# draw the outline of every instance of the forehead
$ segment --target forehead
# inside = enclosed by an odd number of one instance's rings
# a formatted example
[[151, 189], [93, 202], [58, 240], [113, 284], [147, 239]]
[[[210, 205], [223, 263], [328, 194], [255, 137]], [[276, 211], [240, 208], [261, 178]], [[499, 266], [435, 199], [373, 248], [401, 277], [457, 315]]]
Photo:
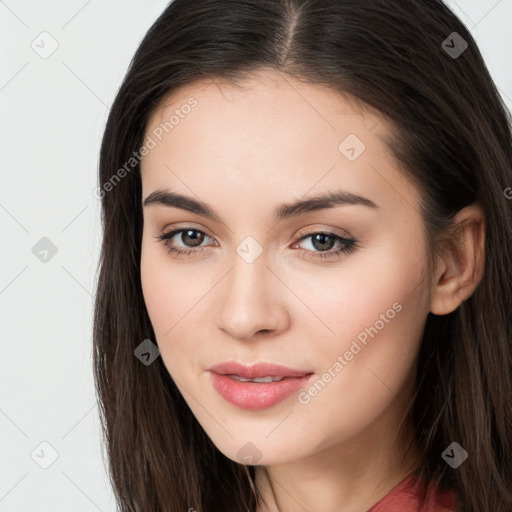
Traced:
[[195, 191], [206, 192], [221, 182], [248, 193], [259, 188], [270, 194], [288, 189], [290, 197], [301, 197], [317, 185], [327, 189], [344, 187], [356, 193], [362, 192], [387, 201], [396, 201], [396, 194], [410, 197], [412, 202], [416, 193], [412, 184], [398, 171], [397, 163], [390, 153], [385, 140], [390, 134], [388, 123], [381, 113], [353, 97], [317, 84], [310, 84], [277, 72], [260, 72], [235, 84], [218, 78], [198, 81], [176, 89], [166, 96], [150, 116], [145, 135], [155, 138], [156, 146], [141, 160], [143, 186], [146, 190], [175, 185], [185, 191], [177, 176], [185, 177]]
[[[260, 106], [272, 109], [276, 114], [280, 111], [285, 114], [293, 115], [294, 111], [292, 107], [299, 108], [300, 113], [320, 116], [329, 127], [329, 121], [325, 117], [325, 113], [356, 117], [360, 119], [366, 127], [372, 128], [384, 118], [380, 112], [351, 95], [342, 91], [336, 91], [324, 85], [312, 84], [273, 70], [261, 70], [239, 79], [235, 82], [219, 77], [198, 80], [177, 88], [166, 95], [152, 112], [146, 130], [167, 122], [174, 111], [184, 105], [193, 97], [200, 103], [205, 103], [209, 106], [218, 105], [225, 109], [240, 109]], [[257, 108], [252, 113], [254, 118], [263, 108]]]

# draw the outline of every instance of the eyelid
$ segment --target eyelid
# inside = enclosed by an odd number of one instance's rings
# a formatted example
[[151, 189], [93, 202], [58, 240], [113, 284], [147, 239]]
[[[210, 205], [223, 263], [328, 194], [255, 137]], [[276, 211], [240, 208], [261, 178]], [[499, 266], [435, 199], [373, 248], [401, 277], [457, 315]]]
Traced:
[[349, 239], [353, 239], [353, 236], [349, 232], [345, 230], [340, 228], [330, 227], [322, 227], [315, 226], [307, 228], [300, 231], [297, 236], [301, 238], [308, 235], [324, 232], [330, 234], [335, 234], [343, 238]]
[[203, 226], [198, 227], [193, 225], [195, 223], [187, 223], [183, 223], [173, 224], [169, 226], [162, 229], [161, 232], [164, 235], [170, 233], [174, 231], [178, 231], [183, 230], [183, 231], [190, 230], [196, 230], [204, 233], [211, 238], [215, 238], [212, 232]]

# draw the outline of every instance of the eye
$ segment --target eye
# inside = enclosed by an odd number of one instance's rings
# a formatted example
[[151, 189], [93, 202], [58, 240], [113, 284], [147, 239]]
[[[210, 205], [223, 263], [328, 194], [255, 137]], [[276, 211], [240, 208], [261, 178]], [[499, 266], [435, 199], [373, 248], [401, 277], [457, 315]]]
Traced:
[[[311, 239], [311, 245], [316, 251], [301, 249], [305, 253], [306, 257], [313, 259], [338, 259], [342, 253], [349, 253], [354, 251], [358, 247], [356, 239], [348, 238], [329, 231], [314, 231], [303, 236], [292, 246], [295, 247], [302, 241], [307, 239]], [[331, 250], [336, 243], [340, 244], [336, 249]]]
[[[156, 238], [162, 241], [169, 252], [178, 256], [186, 255], [203, 252], [202, 247], [198, 250], [193, 247], [199, 247], [206, 237], [210, 238], [209, 235], [202, 231], [191, 227], [186, 228], [176, 229], [158, 236]], [[172, 240], [178, 234], [182, 235], [176, 238], [180, 239], [185, 245], [184, 249], [175, 246]]]
[[[358, 247], [356, 239], [348, 238], [329, 231], [315, 231], [304, 235], [290, 247], [296, 248], [299, 243], [310, 238], [313, 249], [298, 249], [307, 257], [313, 259], [338, 259], [342, 253], [347, 253], [352, 252]], [[190, 227], [175, 229], [154, 237], [163, 242], [169, 253], [177, 257], [196, 255], [205, 251], [206, 247], [200, 245], [208, 238], [214, 238], [203, 231]], [[175, 241], [171, 240], [176, 237], [184, 245], [183, 247], [177, 246]], [[336, 243], [340, 244], [336, 249], [331, 250]]]

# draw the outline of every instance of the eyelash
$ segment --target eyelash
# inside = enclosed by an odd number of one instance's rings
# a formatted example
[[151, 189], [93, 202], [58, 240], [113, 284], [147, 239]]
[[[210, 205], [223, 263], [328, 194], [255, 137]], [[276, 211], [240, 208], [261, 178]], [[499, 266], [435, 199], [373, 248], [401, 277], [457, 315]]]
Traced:
[[[319, 234], [327, 235], [344, 244], [335, 250], [325, 251], [313, 251], [306, 249], [299, 250], [308, 253], [307, 257], [313, 259], [337, 259], [344, 253], [349, 254], [356, 250], [359, 247], [355, 239], [343, 237], [335, 233], [327, 231], [321, 230], [311, 232], [306, 234], [300, 238], [295, 243], [301, 242], [303, 240]], [[170, 244], [170, 239], [177, 234], [187, 231], [192, 231], [203, 234], [213, 239], [208, 233], [191, 227], [182, 228], [173, 230], [156, 237], [159, 241], [163, 241], [167, 251], [177, 257], [185, 257], [193, 254], [197, 254], [203, 252], [204, 248], [196, 249], [191, 248], [187, 250], [181, 250]]]

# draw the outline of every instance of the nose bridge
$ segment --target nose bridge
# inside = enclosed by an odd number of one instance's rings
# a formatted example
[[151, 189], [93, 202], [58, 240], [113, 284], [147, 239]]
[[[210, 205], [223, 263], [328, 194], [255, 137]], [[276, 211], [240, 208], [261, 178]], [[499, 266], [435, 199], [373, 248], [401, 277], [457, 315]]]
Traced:
[[248, 252], [243, 252], [248, 246], [240, 244], [233, 258], [231, 271], [227, 278], [226, 300], [229, 300], [234, 305], [238, 304], [243, 306], [246, 301], [256, 307], [258, 302], [262, 300], [264, 304], [271, 300], [267, 288], [269, 280], [267, 274], [271, 273], [268, 266], [267, 253], [262, 251], [256, 258], [251, 252], [255, 249], [249, 248]]
[[278, 281], [269, 267], [269, 263], [266, 252], [257, 248], [253, 241], [245, 240], [236, 248], [236, 252], [233, 256], [231, 271], [226, 275], [224, 284], [221, 288], [222, 292], [218, 313], [218, 326], [238, 338], [249, 338], [256, 332], [260, 330], [272, 330], [278, 328], [283, 316], [283, 305], [279, 303], [279, 294], [275, 287]]

